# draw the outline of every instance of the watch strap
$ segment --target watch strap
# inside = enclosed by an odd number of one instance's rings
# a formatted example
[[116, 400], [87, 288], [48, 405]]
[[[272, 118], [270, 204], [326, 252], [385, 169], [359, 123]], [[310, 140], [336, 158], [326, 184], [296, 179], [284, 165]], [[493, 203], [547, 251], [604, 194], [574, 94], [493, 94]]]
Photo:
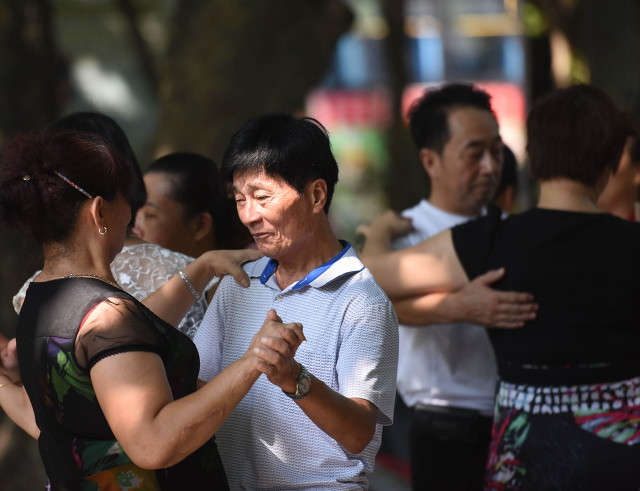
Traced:
[[309, 389], [304, 393], [300, 393], [301, 381], [304, 378], [308, 379], [310, 383], [310, 374], [306, 368], [300, 363], [301, 371], [299, 375], [296, 380], [296, 391], [293, 393], [289, 393], [283, 390], [282, 391], [285, 395], [294, 400], [300, 400], [306, 397]]

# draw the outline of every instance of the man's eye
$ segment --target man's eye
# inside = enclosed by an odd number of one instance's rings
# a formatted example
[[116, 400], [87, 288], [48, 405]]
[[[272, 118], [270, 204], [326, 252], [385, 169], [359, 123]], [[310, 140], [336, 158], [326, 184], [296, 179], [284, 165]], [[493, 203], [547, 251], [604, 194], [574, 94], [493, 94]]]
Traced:
[[263, 201], [267, 199], [269, 197], [265, 195], [260, 195], [255, 197], [255, 199], [258, 201]]

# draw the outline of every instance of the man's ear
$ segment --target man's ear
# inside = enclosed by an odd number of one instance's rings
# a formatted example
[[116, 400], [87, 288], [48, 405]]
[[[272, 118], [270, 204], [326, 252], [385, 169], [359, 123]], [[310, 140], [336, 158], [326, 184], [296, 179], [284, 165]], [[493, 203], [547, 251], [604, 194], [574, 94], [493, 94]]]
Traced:
[[208, 212], [203, 212], [198, 215], [190, 220], [190, 229], [195, 240], [201, 240], [205, 238], [212, 231], [213, 227], [213, 220], [212, 215]]
[[440, 160], [440, 155], [432, 149], [426, 148], [421, 148], [419, 152], [419, 158], [422, 166], [425, 171], [431, 180], [438, 176]]
[[309, 198], [314, 212], [324, 212], [324, 207], [327, 201], [328, 194], [326, 180], [318, 178], [314, 180], [307, 184], [305, 193]]

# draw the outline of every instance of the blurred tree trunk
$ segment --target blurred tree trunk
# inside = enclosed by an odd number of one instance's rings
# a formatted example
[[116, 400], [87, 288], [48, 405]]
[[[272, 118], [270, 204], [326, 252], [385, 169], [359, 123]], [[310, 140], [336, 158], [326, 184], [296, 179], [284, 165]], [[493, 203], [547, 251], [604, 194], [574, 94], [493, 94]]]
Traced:
[[[54, 39], [51, 2], [47, 0], [3, 0], [0, 4], [0, 92], [0, 145], [15, 132], [43, 126], [57, 117], [64, 87], [60, 82], [64, 65], [58, 56]], [[44, 488], [46, 480], [35, 441], [18, 428], [0, 410], [0, 490], [25, 491]], [[12, 296], [31, 273], [37, 262], [38, 255], [33, 249], [27, 248], [15, 237], [2, 233], [0, 237], [0, 263], [2, 274], [0, 285], [0, 298], [5, 308], [0, 309], [0, 332], [10, 336], [15, 336], [16, 316], [10, 307]]]
[[571, 46], [574, 53], [586, 62], [589, 72], [589, 82], [606, 90], [624, 110], [640, 110], [640, 3], [636, 0], [612, 0], [605, 2], [598, 0], [578, 0], [570, 2], [563, 0], [539, 0], [551, 20], [552, 26], [558, 29], [565, 35]]
[[126, 24], [131, 45], [140, 66], [141, 71], [150, 87], [151, 92], [156, 96], [158, 88], [158, 79], [156, 66], [153, 53], [151, 48], [144, 38], [140, 18], [140, 14], [137, 9], [134, 0], [115, 0], [115, 6], [120, 12]]
[[404, 90], [408, 82], [405, 54], [407, 50], [407, 40], [404, 32], [405, 16], [405, 0], [382, 0], [382, 11], [390, 32], [385, 39], [385, 50], [389, 81], [388, 85], [391, 101], [392, 115], [391, 124], [387, 132], [387, 145], [390, 163], [387, 175], [385, 192], [388, 204], [391, 208], [399, 211], [413, 205], [421, 199], [428, 196], [429, 183], [418, 158], [416, 149], [406, 125], [402, 111], [402, 105]]
[[[62, 62], [57, 53], [54, 38], [51, 5], [49, 0], [8, 0], [0, 2], [0, 92], [0, 145], [10, 136], [19, 131], [42, 127], [57, 117], [62, 96], [61, 91]], [[38, 262], [38, 253], [19, 242], [15, 236], [0, 232], [0, 263], [3, 272], [0, 284], [0, 297], [4, 308], [0, 309], [0, 332], [9, 335], [14, 335], [15, 315], [10, 307], [11, 298], [26, 278], [30, 276]]]
[[0, 90], [3, 96], [0, 100], [0, 123], [1, 141], [14, 132], [46, 124], [57, 116], [60, 103], [58, 78], [61, 62], [56, 50], [54, 41], [51, 4], [49, 0], [6, 0], [0, 3], [0, 57], [3, 61], [0, 65]]
[[160, 115], [155, 146], [156, 155], [172, 151], [187, 150], [204, 154], [219, 162], [230, 137], [244, 121], [261, 113], [273, 111], [286, 112], [302, 111], [308, 91], [320, 82], [332, 55], [338, 38], [351, 26], [352, 13], [340, 0], [272, 0], [185, 0], [177, 4], [165, 60], [160, 70]]

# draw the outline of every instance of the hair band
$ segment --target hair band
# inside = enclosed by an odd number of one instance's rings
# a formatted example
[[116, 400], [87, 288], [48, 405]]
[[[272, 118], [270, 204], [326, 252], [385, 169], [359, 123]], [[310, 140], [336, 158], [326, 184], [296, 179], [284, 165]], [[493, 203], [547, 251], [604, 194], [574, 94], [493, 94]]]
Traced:
[[92, 195], [76, 184], [58, 171], [54, 171], [54, 173], [66, 182], [71, 186], [76, 189], [87, 197], [87, 198], [92, 199], [93, 197]]

